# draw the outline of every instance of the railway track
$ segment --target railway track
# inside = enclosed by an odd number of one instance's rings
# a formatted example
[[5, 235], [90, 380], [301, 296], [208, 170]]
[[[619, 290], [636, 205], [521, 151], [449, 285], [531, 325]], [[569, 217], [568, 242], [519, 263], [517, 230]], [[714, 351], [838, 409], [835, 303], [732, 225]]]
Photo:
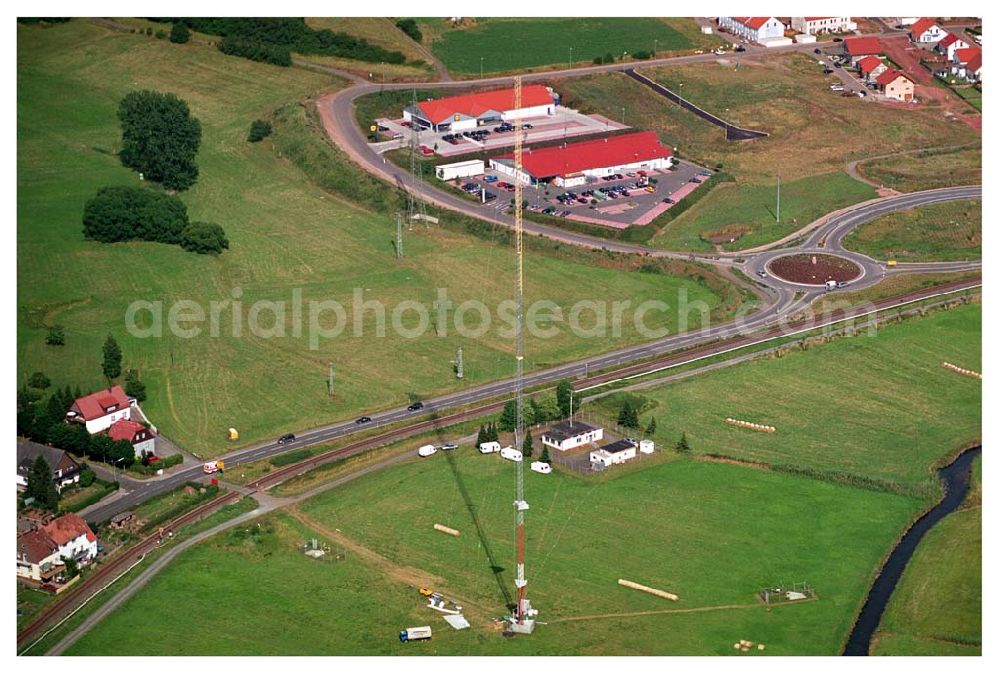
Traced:
[[[94, 573], [75, 585], [53, 603], [42, 610], [34, 620], [17, 633], [17, 641], [18, 649], [43, 635], [43, 629], [58, 618], [66, 617], [81, 606], [109, 582], [123, 572], [140, 557], [158, 548], [160, 538], [158, 532], [149, 535], [127, 550], [100, 565]], [[163, 529], [174, 531], [200, 518], [237, 499], [241, 496], [238, 492], [230, 491], [202, 504], [164, 525]]]
[[[454, 413], [417, 422], [325, 452], [272, 472], [248, 484], [255, 491], [263, 491], [320, 466], [426, 432], [444, 428], [502, 410], [506, 400], [499, 400]], [[811, 322], [805, 318], [761, 332], [722, 340], [708, 344], [689, 348], [655, 359], [576, 379], [573, 388], [587, 389], [616, 380], [665, 368], [767, 341], [803, 329], [809, 329]], [[18, 647], [35, 640], [45, 627], [59, 617], [67, 616], [139, 557], [157, 547], [158, 534], [151, 534], [115, 559], [102, 565], [95, 574], [75, 586], [62, 599], [43, 610], [35, 620], [18, 633]], [[953, 282], [872, 302], [872, 307], [862, 312], [858, 308], [837, 310], [831, 313], [827, 322], [834, 322], [860, 316], [873, 310], [884, 310], [959, 290], [972, 289], [982, 284], [980, 278]], [[240, 492], [230, 491], [173, 520], [165, 528], [176, 529], [192, 522], [241, 496]]]

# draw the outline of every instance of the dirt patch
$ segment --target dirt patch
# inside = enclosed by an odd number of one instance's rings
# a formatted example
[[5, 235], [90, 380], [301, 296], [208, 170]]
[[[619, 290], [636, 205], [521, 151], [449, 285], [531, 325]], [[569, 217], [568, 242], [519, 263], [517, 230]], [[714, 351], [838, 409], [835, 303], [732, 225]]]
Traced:
[[767, 464], [758, 462], [753, 462], [715, 454], [708, 454], [698, 457], [703, 461], [736, 465], [751, 468], [770, 471], [771, 467]]
[[703, 240], [716, 245], [726, 243], [730, 243], [734, 242], [743, 236], [753, 231], [750, 226], [741, 224], [730, 224], [718, 230], [707, 232], [703, 232], [700, 236]]
[[777, 258], [769, 263], [768, 267], [771, 273], [781, 279], [795, 283], [815, 285], [821, 285], [829, 281], [852, 281], [861, 275], [862, 271], [858, 265], [845, 258], [826, 254], [813, 254], [801, 253]]

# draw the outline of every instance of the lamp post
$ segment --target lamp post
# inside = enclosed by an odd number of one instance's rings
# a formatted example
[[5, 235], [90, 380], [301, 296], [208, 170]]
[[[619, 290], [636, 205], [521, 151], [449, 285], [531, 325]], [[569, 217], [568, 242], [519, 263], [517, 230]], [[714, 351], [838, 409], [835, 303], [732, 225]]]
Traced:
[[653, 56], [655, 59], [658, 49], [658, 39], [654, 39], [654, 45]]
[[114, 463], [113, 464], [113, 481], [117, 482], [116, 475], [116, 467], [118, 462], [122, 462], [124, 461], [126, 457], [122, 457], [112, 462]]
[[570, 64], [572, 70], [573, 64], [573, 48], [571, 45], [569, 48], [570, 60]]
[[480, 79], [483, 79], [483, 68], [484, 58], [482, 55], [480, 58]]
[[625, 123], [625, 108], [623, 105], [621, 109], [622, 115], [622, 124], [624, 127]]

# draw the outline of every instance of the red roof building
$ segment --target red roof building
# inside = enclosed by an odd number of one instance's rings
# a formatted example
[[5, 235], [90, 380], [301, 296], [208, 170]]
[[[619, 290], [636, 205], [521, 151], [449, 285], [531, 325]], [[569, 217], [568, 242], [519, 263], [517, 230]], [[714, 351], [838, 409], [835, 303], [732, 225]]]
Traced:
[[95, 543], [97, 540], [96, 536], [84, 520], [78, 515], [74, 513], [67, 513], [53, 520], [41, 528], [57, 546], [63, 546], [81, 537], [85, 537], [88, 542]]
[[430, 126], [439, 131], [443, 131], [447, 127], [453, 130], [476, 127], [487, 121], [497, 122], [511, 117], [515, 117], [547, 114], [546, 110], [554, 105], [554, 96], [550, 89], [543, 85], [529, 85], [522, 88], [520, 113], [514, 109], [514, 92], [513, 88], [459, 95], [417, 103], [415, 109], [411, 107], [404, 111], [404, 119], [411, 122], [415, 120], [423, 122], [423, 126]]
[[900, 71], [890, 68], [885, 71], [876, 78], [876, 82], [882, 91], [884, 96], [898, 100], [905, 101], [912, 101], [914, 92], [914, 85], [912, 81]]
[[919, 43], [930, 43], [939, 41], [945, 36], [944, 32], [936, 23], [932, 18], [923, 17], [913, 23], [910, 28], [910, 36], [912, 41]]
[[[656, 132], [644, 131], [538, 149], [529, 149], [523, 155], [523, 172], [522, 181], [533, 184], [551, 182], [564, 186], [583, 184], [588, 176], [596, 176], [612, 174], [628, 168], [658, 169], [668, 167], [673, 153], [670, 149], [662, 145]], [[491, 159], [491, 166], [511, 176], [513, 169], [513, 154], [507, 154]]]
[[883, 61], [879, 57], [872, 55], [861, 58], [856, 64], [860, 72], [866, 76], [870, 75], [880, 67], [885, 68], [887, 67]]
[[143, 453], [155, 454], [155, 437], [152, 431], [142, 424], [128, 419], [122, 419], [117, 421], [109, 427], [108, 434], [113, 440], [129, 442], [133, 447], [137, 456], [141, 457]]
[[78, 398], [72, 406], [66, 416], [68, 421], [84, 423], [91, 434], [100, 432], [108, 428], [116, 421], [120, 419], [131, 419], [132, 400], [127, 396], [121, 386], [115, 386]]
[[957, 63], [965, 65], [966, 64], [971, 65], [972, 60], [978, 57], [979, 59], [979, 64], [981, 67], [981, 58], [982, 50], [978, 47], [970, 47], [956, 50], [954, 59]]
[[881, 44], [878, 38], [869, 36], [870, 37], [858, 37], [845, 39], [843, 44], [845, 48], [846, 53], [854, 59], [869, 55], [876, 55], [882, 52]]

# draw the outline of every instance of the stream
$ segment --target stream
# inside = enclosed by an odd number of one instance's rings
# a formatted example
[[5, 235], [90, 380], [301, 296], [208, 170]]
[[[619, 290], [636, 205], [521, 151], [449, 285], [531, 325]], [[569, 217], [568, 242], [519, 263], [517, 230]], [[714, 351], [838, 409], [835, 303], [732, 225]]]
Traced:
[[957, 509], [965, 499], [968, 492], [973, 461], [981, 452], [981, 446], [964, 450], [949, 464], [937, 471], [945, 491], [941, 501], [915, 521], [891, 552], [870, 589], [865, 602], [846, 644], [843, 655], [863, 656], [868, 654], [872, 637], [878, 626], [887, 604], [906, 566], [924, 535], [940, 520]]

